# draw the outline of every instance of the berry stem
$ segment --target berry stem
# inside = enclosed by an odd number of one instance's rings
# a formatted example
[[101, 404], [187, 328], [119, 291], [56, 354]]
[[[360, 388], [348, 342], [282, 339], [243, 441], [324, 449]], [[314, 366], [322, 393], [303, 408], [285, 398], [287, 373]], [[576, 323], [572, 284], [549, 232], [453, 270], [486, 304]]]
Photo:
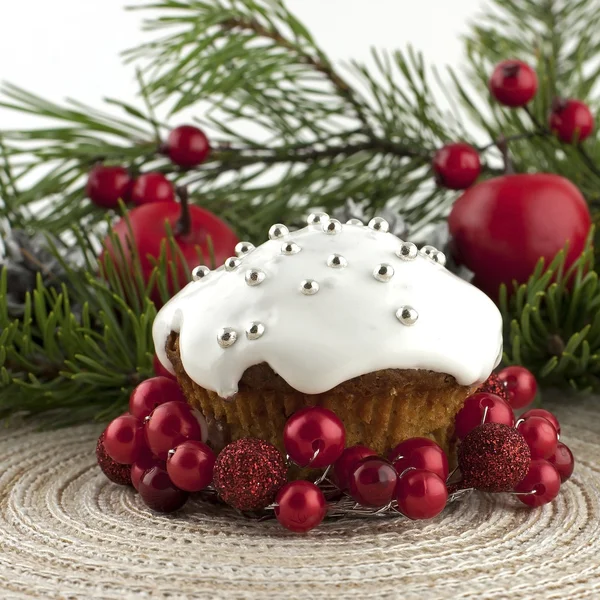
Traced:
[[181, 207], [181, 214], [177, 222], [174, 230], [174, 234], [176, 237], [188, 235], [191, 231], [191, 217], [189, 207], [189, 196], [187, 186], [180, 186], [176, 188], [176, 193], [180, 201]]

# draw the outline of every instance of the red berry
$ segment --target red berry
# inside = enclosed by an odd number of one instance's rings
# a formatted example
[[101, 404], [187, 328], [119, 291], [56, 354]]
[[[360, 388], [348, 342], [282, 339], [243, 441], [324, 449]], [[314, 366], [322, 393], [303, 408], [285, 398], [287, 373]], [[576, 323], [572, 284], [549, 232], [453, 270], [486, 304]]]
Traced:
[[316, 468], [326, 467], [334, 463], [341, 455], [344, 449], [345, 441], [345, 430], [341, 421], [332, 411], [322, 407], [307, 407], [293, 414], [288, 420], [284, 428], [283, 436], [284, 444], [287, 453], [294, 462], [300, 466], [310, 466]]
[[566, 482], [571, 476], [574, 470], [575, 462], [574, 457], [570, 449], [563, 442], [558, 442], [556, 451], [547, 460], [556, 468], [560, 475], [562, 483]]
[[433, 160], [433, 168], [438, 184], [453, 190], [459, 190], [468, 188], [475, 182], [481, 171], [481, 166], [479, 154], [476, 149], [465, 143], [452, 143], [440, 148], [435, 154]]
[[445, 482], [437, 475], [429, 471], [419, 469], [408, 471], [399, 479], [396, 494], [398, 509], [402, 514], [411, 519], [426, 519], [433, 518], [441, 512], [446, 505], [448, 494]]
[[188, 493], [177, 488], [172, 482], [166, 470], [162, 467], [158, 466], [154, 466], [144, 473], [139, 483], [138, 491], [145, 504], [151, 509], [157, 512], [168, 513], [176, 511], [184, 505], [188, 498]]
[[279, 491], [275, 500], [275, 515], [281, 525], [294, 532], [306, 532], [318, 526], [325, 517], [327, 509], [325, 498], [322, 492], [315, 484], [308, 481], [300, 480], [287, 483]]
[[167, 369], [160, 361], [157, 355], [155, 353], [153, 360], [153, 370], [156, 376], [165, 377], [169, 379], [176, 380], [176, 377], [169, 371]]
[[166, 469], [165, 463], [153, 456], [149, 450], [142, 453], [130, 467], [130, 475], [132, 484], [135, 489], [139, 491], [139, 482], [146, 471], [156, 466]]
[[531, 451], [531, 455], [532, 459], [546, 459], [553, 455], [556, 451], [558, 442], [558, 438], [556, 430], [552, 424], [546, 419], [542, 417], [531, 416], [518, 424], [517, 428], [527, 443]]
[[394, 495], [398, 479], [396, 471], [390, 463], [379, 457], [367, 457], [360, 462], [350, 476], [349, 490], [350, 494], [354, 500], [363, 506], [378, 508], [383, 507], [390, 503]]
[[555, 104], [549, 118], [549, 125], [552, 131], [558, 136], [560, 140], [566, 143], [570, 143], [581, 142], [590, 136], [595, 126], [595, 119], [588, 106], [579, 100], [571, 99], [567, 100], [558, 100]]
[[206, 444], [192, 439], [181, 444], [170, 453], [167, 462], [167, 471], [174, 484], [181, 489], [190, 492], [198, 492], [205, 488], [211, 483], [213, 476], [213, 470], [216, 457], [213, 451]]
[[476, 393], [480, 393], [484, 392], [496, 395], [503, 399], [503, 400], [508, 401], [508, 396], [505, 385], [498, 377], [497, 373], [492, 373], [484, 383], [478, 388], [477, 387]]
[[523, 408], [530, 404], [535, 398], [537, 391], [537, 383], [533, 374], [525, 368], [520, 366], [511, 366], [501, 370], [498, 374], [499, 378], [505, 382], [507, 393], [509, 397], [509, 403], [513, 409], [518, 409]]
[[366, 457], [375, 456], [376, 454], [373, 450], [365, 446], [360, 445], [356, 445], [345, 449], [333, 465], [333, 473], [335, 481], [341, 490], [347, 490], [352, 473], [359, 462]]
[[120, 485], [129, 485], [132, 483], [130, 475], [130, 469], [128, 465], [121, 464], [116, 462], [108, 455], [104, 446], [105, 432], [103, 432], [98, 440], [96, 448], [96, 456], [99, 467], [109, 480]]
[[532, 507], [537, 507], [551, 502], [558, 494], [560, 490], [561, 480], [558, 470], [546, 460], [540, 459], [532, 461], [527, 474], [523, 480], [514, 488], [517, 493], [530, 494], [517, 496], [520, 501]]
[[178, 401], [170, 401], [157, 407], [151, 414], [145, 424], [146, 435], [149, 447], [155, 456], [162, 460], [166, 460], [169, 451], [187, 440], [207, 441], [207, 427], [206, 420], [197, 410], [193, 410], [187, 403]]
[[209, 141], [206, 135], [198, 128], [193, 126], [185, 125], [173, 129], [169, 135], [166, 147], [166, 152], [173, 163], [184, 168], [193, 168], [204, 162], [209, 156], [211, 149]]
[[569, 241], [565, 267], [565, 272], [581, 254], [584, 249], [591, 224], [591, 219], [588, 204], [578, 189], [571, 181], [554, 174], [537, 173], [529, 174], [505, 175], [480, 182], [465, 191], [452, 207], [448, 221], [455, 259], [474, 272], [477, 285], [493, 299], [498, 299], [500, 283], [505, 283], [511, 293], [513, 279], [522, 284], [531, 276], [540, 258], [544, 256], [547, 265]]
[[515, 423], [515, 419], [513, 411], [509, 404], [499, 397], [493, 394], [483, 392], [474, 394], [466, 399], [463, 407], [456, 416], [455, 421], [455, 428], [456, 434], [459, 439], [463, 439], [474, 429], [483, 423], [483, 418], [485, 414], [485, 423], [499, 423], [512, 427]]
[[438, 444], [427, 438], [418, 437], [409, 439], [399, 444], [391, 451], [389, 456], [399, 476], [408, 468], [424, 469], [436, 473], [442, 480], [446, 481], [449, 471], [448, 460], [446, 454]]
[[106, 208], [117, 208], [119, 200], [127, 201], [131, 180], [128, 171], [122, 167], [98, 165], [93, 167], [89, 174], [86, 188], [86, 192], [91, 201], [98, 206]]
[[129, 404], [130, 413], [141, 420], [150, 415], [156, 407], [167, 402], [172, 401], [187, 402], [184, 395], [176, 382], [165, 377], [155, 377], [146, 380], [139, 384], [133, 391], [130, 397]]
[[125, 414], [113, 420], [108, 426], [105, 431], [105, 437], [104, 446], [107, 453], [112, 459], [118, 463], [131, 465], [145, 448], [145, 443], [143, 427], [141, 421], [131, 414]]
[[523, 62], [518, 60], [507, 60], [498, 64], [495, 68], [489, 82], [489, 88], [492, 95], [498, 102], [506, 106], [513, 107], [519, 107], [524, 106], [533, 99], [537, 91], [538, 83], [536, 72], [530, 66]]
[[544, 409], [539, 408], [535, 408], [527, 411], [521, 415], [520, 419], [526, 419], [533, 416], [545, 418], [547, 420], [553, 425], [559, 435], [561, 430], [558, 420], [554, 414]]
[[151, 172], [139, 176], [133, 183], [130, 194], [130, 199], [134, 204], [138, 205], [157, 202], [175, 202], [176, 200], [174, 187], [167, 177], [161, 173], [157, 172]]

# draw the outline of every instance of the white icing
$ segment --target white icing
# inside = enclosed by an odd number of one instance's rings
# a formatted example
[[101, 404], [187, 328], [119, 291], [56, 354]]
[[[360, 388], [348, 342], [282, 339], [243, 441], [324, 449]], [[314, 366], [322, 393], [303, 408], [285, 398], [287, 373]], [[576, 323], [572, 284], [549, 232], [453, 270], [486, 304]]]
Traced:
[[[323, 231], [323, 221], [291, 233], [281, 226], [270, 234], [274, 238], [239, 258], [239, 265], [229, 271], [222, 267], [189, 284], [160, 310], [153, 327], [153, 336], [159, 360], [172, 372], [165, 350], [166, 339], [171, 331], [179, 332], [180, 357], [186, 372], [197, 384], [226, 398], [236, 393], [240, 379], [247, 368], [265, 362], [296, 390], [311, 394], [322, 393], [349, 379], [382, 369], [426, 369], [453, 375], [460, 385], [473, 385], [486, 379], [497, 364], [502, 341], [502, 319], [497, 307], [485, 294], [421, 253], [411, 260], [397, 257], [402, 241], [391, 234], [358, 225], [342, 225], [340, 231], [328, 234]], [[220, 346], [216, 337], [225, 328], [232, 328], [237, 335], [234, 343], [226, 347]], [[373, 276], [381, 264], [391, 265], [393, 274], [386, 282]], [[260, 285], [248, 285], [247, 274], [252, 268], [265, 275]], [[418, 319], [411, 324], [412, 319], [400, 320], [397, 314], [401, 307], [413, 308]], [[303, 281], [317, 282], [317, 292], [308, 294], [302, 288]], [[301, 250], [291, 254], [282, 252], [283, 242], [296, 244]], [[261, 335], [255, 338], [245, 334], [256, 322], [261, 325]], [[333, 256], [339, 256], [341, 265], [332, 265]]]

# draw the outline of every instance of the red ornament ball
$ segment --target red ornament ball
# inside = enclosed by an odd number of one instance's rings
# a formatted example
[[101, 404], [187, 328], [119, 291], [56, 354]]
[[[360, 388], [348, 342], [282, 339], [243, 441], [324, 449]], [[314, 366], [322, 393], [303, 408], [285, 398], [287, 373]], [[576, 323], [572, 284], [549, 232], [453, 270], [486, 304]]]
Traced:
[[188, 498], [188, 493], [177, 488], [172, 482], [166, 470], [160, 466], [155, 466], [144, 472], [139, 483], [138, 491], [145, 504], [151, 509], [157, 512], [166, 513], [171, 513], [181, 508], [186, 502]]
[[171, 373], [160, 361], [156, 353], [153, 358], [153, 370], [155, 375], [161, 377], [165, 377], [172, 380], [176, 381], [176, 376]]
[[487, 423], [476, 428], [463, 440], [458, 449], [458, 463], [463, 479], [463, 487], [470, 487], [489, 492], [503, 492], [512, 490], [526, 475], [531, 461], [531, 455], [530, 450], [524, 438], [512, 427], [498, 423]]
[[483, 423], [484, 416], [485, 414], [485, 423], [498, 423], [506, 425], [510, 427], [514, 426], [515, 422], [514, 412], [508, 403], [498, 396], [488, 393], [476, 393], [466, 399], [463, 407], [456, 416], [455, 421], [455, 431], [458, 438], [463, 439], [472, 431]]
[[539, 459], [531, 461], [527, 474], [523, 480], [515, 487], [515, 491], [521, 494], [528, 494], [518, 496], [518, 499], [525, 504], [533, 507], [537, 507], [551, 502], [558, 494], [560, 490], [561, 480], [560, 474], [556, 468], [546, 460]]
[[492, 394], [498, 396], [504, 400], [508, 402], [509, 398], [504, 382], [500, 379], [496, 373], [492, 373], [488, 378], [476, 391], [476, 393], [487, 393]]
[[558, 442], [556, 452], [547, 459], [557, 470], [559, 472], [562, 483], [566, 482], [573, 474], [575, 464], [575, 460], [572, 452], [563, 442]]
[[99, 467], [108, 479], [113, 482], [120, 485], [131, 485], [130, 466], [115, 462], [107, 453], [104, 446], [105, 432], [103, 432], [99, 437], [96, 448], [96, 456]]
[[588, 106], [584, 103], [578, 100], [573, 99], [563, 100], [562, 99], [555, 102], [549, 117], [549, 125], [551, 130], [558, 136], [560, 140], [566, 143], [571, 143], [580, 142], [588, 138], [594, 130], [595, 123], [595, 119]]
[[151, 414], [156, 407], [167, 402], [172, 401], [187, 402], [183, 393], [175, 380], [163, 377], [154, 377], [146, 380], [139, 384], [133, 391], [130, 397], [129, 404], [129, 412], [139, 419], [142, 420]]
[[116, 166], [110, 166], [98, 165], [93, 167], [89, 174], [86, 189], [86, 193], [90, 200], [99, 207], [108, 208], [117, 208], [119, 200], [127, 201], [131, 182], [130, 175], [126, 169]]
[[176, 202], [175, 191], [173, 185], [166, 176], [158, 172], [151, 172], [139, 176], [133, 183], [130, 194], [130, 199], [134, 204], [139, 205], [157, 202]]
[[260, 510], [272, 503], [277, 493], [287, 480], [287, 469], [283, 456], [275, 446], [263, 440], [251, 438], [246, 438], [238, 440], [227, 445], [218, 456], [214, 466], [213, 479], [214, 486], [223, 500], [228, 504], [239, 510], [246, 511]]
[[142, 453], [130, 467], [130, 471], [131, 481], [134, 488], [139, 491], [139, 484], [145, 472], [154, 467], [159, 467], [166, 470], [165, 462], [160, 460], [153, 456], [149, 450]]
[[414, 468], [427, 470], [435, 473], [445, 482], [449, 473], [448, 459], [442, 448], [435, 442], [427, 438], [418, 437], [406, 440], [397, 445], [390, 453], [389, 456], [399, 476], [408, 468]]
[[531, 451], [531, 455], [532, 459], [547, 459], [555, 453], [558, 442], [558, 435], [553, 425], [546, 419], [542, 417], [532, 416], [518, 423], [517, 429], [527, 443]]
[[356, 445], [345, 449], [333, 465], [333, 477], [338, 487], [342, 490], [346, 490], [349, 485], [351, 476], [355, 468], [362, 459], [376, 455], [375, 451], [365, 446], [360, 445]]
[[495, 68], [489, 81], [489, 88], [492, 95], [498, 102], [506, 106], [513, 107], [520, 107], [524, 106], [532, 100], [537, 92], [538, 82], [536, 73], [530, 66], [523, 62], [518, 60], [505, 60], [498, 64]]
[[115, 419], [109, 424], [104, 433], [104, 447], [108, 455], [116, 462], [122, 464], [131, 465], [143, 451], [146, 446], [142, 422], [133, 415], [127, 413]]
[[448, 222], [452, 240], [454, 259], [474, 272], [477, 285], [493, 299], [498, 299], [500, 283], [505, 283], [511, 292], [513, 279], [523, 284], [533, 272], [540, 258], [544, 257], [547, 262], [552, 260], [569, 240], [569, 246], [566, 258], [566, 270], [582, 254], [591, 224], [591, 220], [588, 205], [578, 189], [568, 180], [557, 175], [540, 173], [507, 175], [482, 181], [465, 191], [452, 207]]
[[283, 433], [284, 446], [289, 457], [297, 464], [302, 467], [309, 466], [313, 468], [322, 468], [333, 464], [342, 454], [345, 444], [345, 431], [343, 423], [331, 410], [316, 406], [302, 409], [293, 414], [286, 423]]
[[524, 408], [534, 401], [537, 391], [537, 383], [534, 375], [527, 369], [521, 366], [516, 365], [505, 368], [498, 373], [499, 379], [505, 383], [507, 393], [509, 397], [508, 403], [515, 409]]
[[193, 440], [189, 440], [179, 445], [174, 450], [170, 452], [167, 461], [167, 471], [171, 479], [176, 486], [184, 491], [193, 492], [201, 491], [211, 483], [213, 476], [213, 470], [216, 457], [212, 449], [202, 442]]
[[394, 495], [396, 489], [398, 478], [397, 472], [391, 464], [382, 458], [378, 457], [368, 457], [359, 462], [350, 476], [349, 491], [351, 496], [356, 502], [365, 507], [371, 507], [378, 508], [383, 507], [390, 503]]
[[545, 418], [547, 420], [553, 425], [559, 435], [561, 431], [559, 422], [554, 414], [544, 409], [539, 408], [535, 408], [527, 411], [521, 415], [520, 419], [526, 419], [533, 416]]
[[322, 491], [314, 483], [307, 481], [300, 480], [287, 483], [279, 490], [275, 500], [275, 515], [280, 524], [293, 532], [304, 533], [318, 526], [323, 520], [327, 511], [327, 505]]
[[408, 471], [399, 478], [396, 494], [398, 509], [402, 514], [413, 520], [428, 519], [435, 517], [445, 508], [448, 497], [448, 491], [445, 483], [437, 474], [421, 469]]
[[465, 143], [452, 143], [440, 148], [435, 154], [433, 160], [433, 168], [438, 184], [453, 190], [461, 190], [470, 187], [477, 179], [481, 171], [481, 166], [479, 154], [476, 149]]
[[175, 128], [171, 131], [169, 135], [165, 150], [172, 162], [181, 167], [187, 169], [195, 167], [201, 164], [209, 157], [211, 150], [209, 140], [202, 130], [194, 126], [186, 125]]

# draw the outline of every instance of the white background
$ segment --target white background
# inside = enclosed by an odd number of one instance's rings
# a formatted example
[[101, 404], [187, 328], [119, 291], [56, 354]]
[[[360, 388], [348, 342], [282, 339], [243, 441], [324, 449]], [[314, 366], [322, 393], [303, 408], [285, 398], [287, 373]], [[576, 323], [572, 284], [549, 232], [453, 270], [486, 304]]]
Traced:
[[[0, 0], [0, 80], [13, 83], [51, 100], [58, 101], [68, 97], [99, 107], [104, 96], [132, 102], [136, 93], [132, 67], [122, 65], [118, 52], [136, 45], [148, 37], [140, 31], [143, 11], [125, 12], [125, 6], [144, 4], [139, 0]], [[288, 0], [287, 4], [308, 26], [327, 53], [335, 59], [367, 59], [370, 47], [402, 48], [409, 44], [424, 52], [428, 63], [441, 67], [447, 64], [458, 65], [462, 63], [462, 43], [460, 38], [468, 29], [468, 23], [476, 18], [484, 0]], [[14, 129], [32, 124], [32, 118], [0, 109], [0, 129]]]

